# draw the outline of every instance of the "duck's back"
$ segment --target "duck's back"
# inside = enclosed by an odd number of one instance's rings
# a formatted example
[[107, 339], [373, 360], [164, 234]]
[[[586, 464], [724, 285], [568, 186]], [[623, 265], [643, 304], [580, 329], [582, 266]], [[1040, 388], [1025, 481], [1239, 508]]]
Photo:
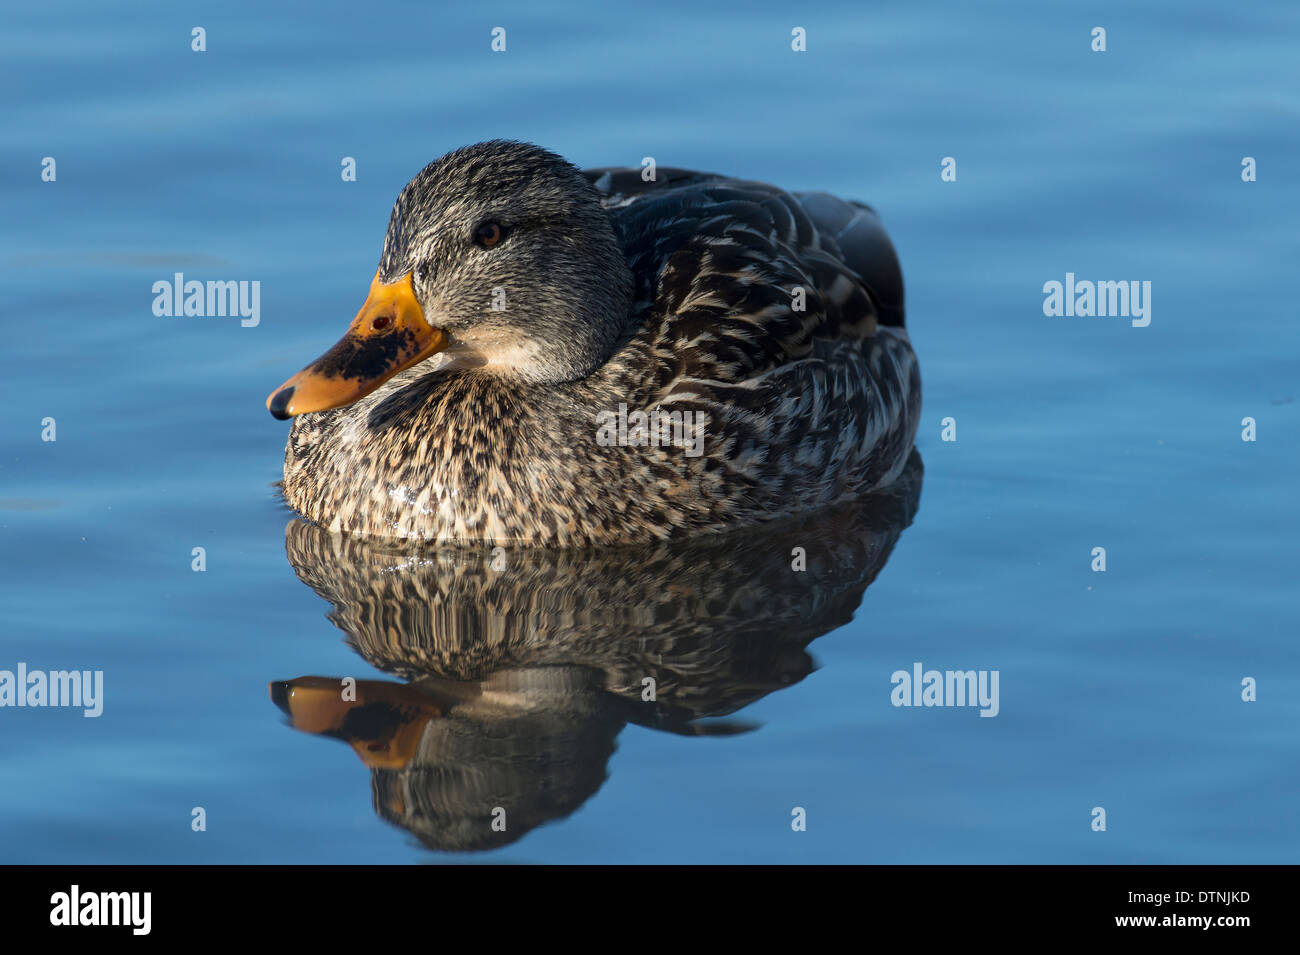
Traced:
[[[695, 232], [695, 224], [719, 216], [733, 216], [754, 229], [760, 237], [783, 245], [786, 252], [804, 260], [829, 287], [847, 268], [850, 281], [863, 287], [875, 308], [878, 324], [901, 327], [905, 325], [903, 280], [896, 252], [875, 211], [868, 205], [822, 192], [789, 192], [764, 183], [738, 180], [716, 174], [672, 168], [657, 168], [651, 181], [643, 178], [643, 170], [608, 167], [582, 171], [602, 197], [602, 202], [637, 254], [654, 256]], [[857, 304], [859, 300], [851, 296], [839, 305]]]
[[695, 489], [725, 512], [733, 505], [778, 516], [887, 484], [901, 471], [915, 436], [921, 404], [919, 367], [904, 325], [903, 284], [896, 253], [875, 212], [868, 206], [819, 192], [790, 193], [770, 185], [660, 166], [648, 182], [638, 168], [585, 170], [613, 221], [637, 280], [638, 303], [629, 340], [605, 370], [615, 390], [628, 387], [631, 407], [702, 412], [709, 422], [704, 448], [706, 479]]

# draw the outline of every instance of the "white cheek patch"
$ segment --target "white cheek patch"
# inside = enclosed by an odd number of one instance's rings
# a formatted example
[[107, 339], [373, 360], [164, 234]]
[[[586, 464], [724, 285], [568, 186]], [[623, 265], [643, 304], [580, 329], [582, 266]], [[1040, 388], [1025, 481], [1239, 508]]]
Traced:
[[445, 354], [457, 362], [491, 368], [525, 371], [536, 368], [544, 361], [544, 352], [539, 342], [518, 339], [518, 332], [494, 332], [486, 330], [472, 330], [467, 334], [459, 336], [451, 348]]

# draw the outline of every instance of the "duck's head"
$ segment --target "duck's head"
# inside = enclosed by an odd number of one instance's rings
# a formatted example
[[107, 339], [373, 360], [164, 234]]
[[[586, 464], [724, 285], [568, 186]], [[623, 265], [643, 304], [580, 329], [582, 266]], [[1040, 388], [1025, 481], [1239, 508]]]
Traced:
[[363, 397], [400, 372], [443, 352], [450, 358], [449, 368], [472, 366], [528, 383], [557, 383], [585, 378], [608, 358], [622, 332], [632, 299], [632, 277], [608, 218], [592, 186], [565, 159], [531, 144], [493, 140], [454, 151], [427, 166], [404, 187], [394, 205], [379, 265], [367, 299], [342, 339], [321, 357], [276, 389], [267, 399], [267, 407], [277, 418], [340, 407]]

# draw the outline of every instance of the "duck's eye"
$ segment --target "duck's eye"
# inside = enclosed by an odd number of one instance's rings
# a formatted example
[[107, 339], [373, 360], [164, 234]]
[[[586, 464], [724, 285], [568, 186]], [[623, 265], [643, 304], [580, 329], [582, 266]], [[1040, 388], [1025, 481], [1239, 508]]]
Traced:
[[481, 224], [475, 229], [473, 240], [478, 245], [484, 248], [491, 248], [497, 245], [505, 236], [505, 231], [499, 223], [489, 221]]
[[414, 277], [417, 282], [424, 282], [428, 274], [428, 267], [422, 263], [416, 266], [414, 270]]

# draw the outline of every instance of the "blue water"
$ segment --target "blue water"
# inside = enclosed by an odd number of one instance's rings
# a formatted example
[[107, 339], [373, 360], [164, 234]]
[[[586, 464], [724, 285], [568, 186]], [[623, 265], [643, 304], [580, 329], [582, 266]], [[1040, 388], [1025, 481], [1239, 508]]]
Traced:
[[[307, 14], [242, 2], [199, 11], [158, 3], [121, 8], [81, 3], [7, 6], [0, 35], [3, 372], [0, 437], [0, 668], [103, 670], [105, 711], [0, 708], [0, 862], [848, 861], [899, 862], [1295, 862], [1300, 854], [1300, 673], [1294, 551], [1300, 447], [1294, 266], [1300, 259], [1300, 68], [1296, 4], [1132, 3], [832, 4], [813, 14], [774, 2], [740, 15], [680, 2], [613, 10], [503, 3], [485, 12], [327, 3]], [[354, 651], [285, 555], [286, 509], [276, 496], [286, 430], [263, 409], [266, 393], [338, 337], [365, 295], [395, 193], [428, 160], [465, 143], [499, 136], [534, 140], [583, 165], [638, 165], [642, 158], [863, 198], [879, 209], [898, 247], [908, 288], [908, 320], [925, 381], [921, 506], [855, 613], [808, 646], [816, 670], [739, 708], [749, 732], [700, 739], [606, 719], [588, 796], [488, 853], [443, 854], [376, 816], [369, 771], [347, 744], [294, 730], [268, 698], [268, 682], [313, 675], [397, 682]], [[891, 673], [913, 666], [1000, 671], [1000, 712], [891, 706]], [[1044, 316], [1042, 285], [1070, 272], [1082, 279], [1151, 281], [1151, 322]], [[151, 285], [173, 276], [260, 281], [261, 320], [155, 317]], [[715, 564], [670, 585], [706, 588]], [[807, 53], [790, 51], [791, 27], [807, 28]], [[191, 27], [207, 29], [207, 52], [190, 51]], [[488, 49], [495, 25], [507, 27], [506, 53]], [[1092, 27], [1107, 28], [1107, 52], [1090, 50]], [[358, 181], [340, 181], [343, 156], [356, 158]], [[957, 181], [940, 181], [941, 158], [957, 159]], [[206, 572], [191, 571], [192, 548], [206, 548]], [[1256, 158], [1258, 181], [1241, 181], [1245, 156]], [[57, 181], [40, 180], [45, 156], [57, 160]], [[1106, 571], [1091, 570], [1093, 547], [1106, 548]], [[792, 808], [806, 810], [807, 831], [792, 831]], [[1241, 700], [1244, 678], [1257, 680], [1257, 701]], [[206, 831], [191, 830], [192, 808], [206, 810]], [[1106, 809], [1106, 831], [1092, 831], [1093, 807]], [[1257, 441], [1242, 441], [1244, 417], [1256, 420]], [[44, 418], [55, 418], [57, 441], [41, 440]]]

